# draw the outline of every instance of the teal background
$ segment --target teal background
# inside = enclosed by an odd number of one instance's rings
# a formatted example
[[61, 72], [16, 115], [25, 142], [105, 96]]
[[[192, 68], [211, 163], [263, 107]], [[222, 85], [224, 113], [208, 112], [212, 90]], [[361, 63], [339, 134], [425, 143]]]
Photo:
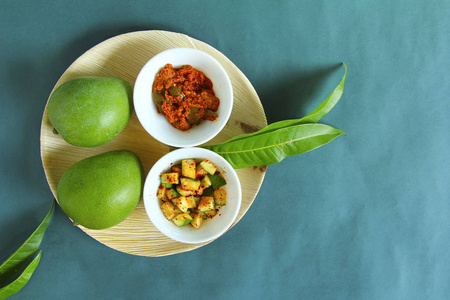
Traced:
[[52, 196], [44, 175], [39, 152], [40, 121], [48, 96], [58, 79], [74, 60], [95, 45], [118, 34], [140, 30], [166, 30], [183, 33], [207, 43], [222, 52], [242, 70], [258, 92], [269, 122], [303, 116], [320, 104], [332, 91], [343, 76], [343, 61], [349, 68], [344, 93], [339, 103], [321, 122], [344, 130], [347, 134], [312, 152], [289, 158], [268, 168], [261, 190], [244, 218], [226, 234], [209, 245], [187, 253], [158, 258], [136, 257], [108, 248], [74, 227], [58, 206], [41, 246], [42, 259], [29, 283], [11, 299], [176, 299], [194, 296], [200, 299], [419, 299], [448, 299], [450, 292], [450, 133], [450, 1], [211, 1], [34, 1], [0, 0], [0, 261], [4, 260], [33, 232], [50, 208]]

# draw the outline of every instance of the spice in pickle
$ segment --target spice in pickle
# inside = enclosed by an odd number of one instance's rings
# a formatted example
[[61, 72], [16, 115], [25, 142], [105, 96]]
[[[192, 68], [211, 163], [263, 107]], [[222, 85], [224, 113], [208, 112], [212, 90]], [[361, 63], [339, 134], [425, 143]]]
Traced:
[[189, 130], [194, 125], [198, 125], [204, 120], [213, 121], [218, 118], [217, 111], [221, 102], [215, 95], [212, 82], [205, 74], [189, 65], [184, 65], [178, 68], [173, 68], [172, 64], [166, 64], [156, 76], [152, 88], [153, 98], [157, 107], [158, 113], [163, 114], [172, 126], [183, 131]]
[[185, 226], [189, 224], [195, 229], [199, 229], [205, 220], [213, 218], [219, 214], [220, 208], [227, 204], [227, 193], [226, 189], [222, 188], [227, 183], [214, 163], [207, 159], [199, 161], [192, 159], [183, 159], [180, 164], [173, 165], [169, 171], [161, 174], [160, 179], [161, 182], [156, 193], [157, 198], [162, 201], [161, 209], [165, 217], [179, 227]]

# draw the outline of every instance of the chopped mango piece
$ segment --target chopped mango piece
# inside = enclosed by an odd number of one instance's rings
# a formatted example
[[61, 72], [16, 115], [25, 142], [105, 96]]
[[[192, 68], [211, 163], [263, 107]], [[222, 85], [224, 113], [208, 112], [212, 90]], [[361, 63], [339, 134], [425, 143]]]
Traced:
[[198, 205], [198, 210], [202, 212], [203, 212], [215, 209], [214, 201], [214, 197], [204, 196], [203, 197], [202, 196]]
[[182, 162], [181, 166], [182, 168], [182, 176], [191, 178], [195, 178], [196, 176], [196, 163], [194, 159], [183, 159]]
[[199, 165], [201, 164], [198, 164], [196, 168], [196, 178], [201, 178], [208, 174], [208, 172]]
[[177, 164], [177, 165], [172, 166], [171, 170], [173, 171], [171, 172], [179, 173], [177, 174], [181, 175], [182, 167], [181, 169], [181, 164]]
[[182, 212], [169, 201], [162, 203], [161, 209], [164, 215], [169, 221], [173, 219], [174, 217]]
[[202, 225], [204, 220], [201, 214], [199, 213], [195, 213], [193, 214], [192, 215], [193, 219], [191, 223], [190, 224], [192, 227], [198, 230]]
[[210, 174], [213, 175], [217, 171], [217, 167], [210, 161], [206, 159], [202, 161], [201, 160], [200, 165], [201, 167]]
[[192, 222], [193, 218], [191, 217], [189, 213], [183, 213], [174, 217], [172, 220], [177, 226], [181, 227], [186, 225]]
[[181, 188], [184, 190], [196, 191], [197, 190], [200, 188], [200, 184], [201, 184], [200, 180], [188, 178], [181, 178], [180, 180]]
[[178, 184], [179, 182], [179, 174], [177, 173], [163, 173], [165, 174], [161, 174], [161, 183], [166, 184]]
[[165, 185], [164, 184], [160, 184], [159, 188], [158, 188], [156, 196], [157, 196], [157, 198], [163, 201], [167, 201], [168, 200], [167, 197], [166, 193], [167, 189]]
[[217, 189], [213, 191], [213, 196], [215, 204], [216, 205], [221, 206], [226, 205], [227, 199], [227, 195], [225, 190], [223, 189]]
[[210, 180], [208, 175], [206, 175], [202, 178], [200, 187], [203, 189], [205, 189], [211, 186], [212, 185], [211, 180]]

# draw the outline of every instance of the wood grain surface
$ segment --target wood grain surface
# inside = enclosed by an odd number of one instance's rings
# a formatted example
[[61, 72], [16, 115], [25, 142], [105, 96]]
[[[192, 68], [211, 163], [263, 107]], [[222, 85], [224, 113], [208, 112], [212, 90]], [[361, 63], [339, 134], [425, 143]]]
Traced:
[[[140, 31], [120, 35], [109, 39], [90, 49], [75, 61], [64, 73], [56, 84], [53, 90], [66, 81], [81, 76], [102, 76], [121, 77], [133, 85], [140, 70], [149, 59], [160, 52], [171, 48], [186, 47], [199, 49], [215, 57], [226, 70], [232, 82], [234, 93], [234, 106], [230, 119], [221, 133], [207, 144], [220, 143], [240, 134], [252, 132], [267, 125], [265, 114], [257, 93], [245, 75], [223, 54], [205, 43], [183, 34], [164, 31]], [[135, 152], [141, 158], [146, 175], [155, 162], [169, 151], [169, 147], [152, 138], [142, 127], [134, 113], [125, 129], [113, 140], [102, 146], [91, 148], [76, 147], [65, 142], [54, 130], [48, 119], [46, 107], [42, 120], [41, 129], [41, 157], [47, 180], [55, 198], [58, 181], [66, 170], [74, 163], [85, 158], [112, 150], [123, 149]], [[123, 222], [111, 228], [102, 230], [93, 230], [78, 226], [88, 235], [107, 246], [129, 254], [152, 257], [170, 255], [193, 250], [209, 243], [195, 244], [184, 244], [173, 240], [165, 236], [154, 227], [147, 215], [142, 200], [136, 210]], [[264, 179], [265, 167], [238, 169], [237, 171], [242, 187], [243, 198], [241, 208], [234, 225], [242, 218], [252, 204]]]

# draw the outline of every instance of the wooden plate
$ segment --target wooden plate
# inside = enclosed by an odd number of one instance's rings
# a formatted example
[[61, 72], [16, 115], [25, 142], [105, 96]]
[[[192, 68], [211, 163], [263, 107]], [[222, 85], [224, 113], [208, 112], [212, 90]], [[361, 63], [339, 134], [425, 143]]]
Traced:
[[[161, 51], [177, 47], [187, 47], [199, 49], [215, 57], [227, 71], [232, 82], [234, 93], [234, 102], [233, 111], [229, 121], [221, 133], [208, 143], [220, 143], [240, 134], [251, 132], [264, 127], [267, 123], [263, 108], [257, 94], [249, 81], [237, 67], [221, 53], [209, 45], [183, 34], [164, 31], [139, 31], [116, 36], [97, 45], [78, 58], [64, 73], [53, 90], [66, 81], [83, 75], [121, 77], [133, 85], [140, 70], [148, 60]], [[64, 141], [54, 130], [48, 119], [46, 107], [41, 126], [41, 157], [49, 185], [55, 198], [58, 181], [66, 170], [74, 163], [85, 158], [112, 150], [123, 149], [135, 152], [142, 161], [146, 174], [157, 160], [169, 151], [169, 147], [152, 138], [142, 127], [134, 113], [125, 129], [113, 140], [102, 146], [91, 148], [85, 148], [73, 146]], [[136, 210], [123, 222], [111, 228], [103, 230], [92, 230], [79, 226], [86, 233], [100, 242], [116, 250], [131, 254], [145, 256], [164, 256], [189, 251], [207, 244], [183, 244], [167, 238], [154, 227], [147, 215], [141, 200]], [[249, 168], [237, 170], [242, 185], [243, 193], [242, 205], [237, 220], [233, 225], [240, 220], [250, 207], [263, 181], [266, 169], [262, 168]]]

